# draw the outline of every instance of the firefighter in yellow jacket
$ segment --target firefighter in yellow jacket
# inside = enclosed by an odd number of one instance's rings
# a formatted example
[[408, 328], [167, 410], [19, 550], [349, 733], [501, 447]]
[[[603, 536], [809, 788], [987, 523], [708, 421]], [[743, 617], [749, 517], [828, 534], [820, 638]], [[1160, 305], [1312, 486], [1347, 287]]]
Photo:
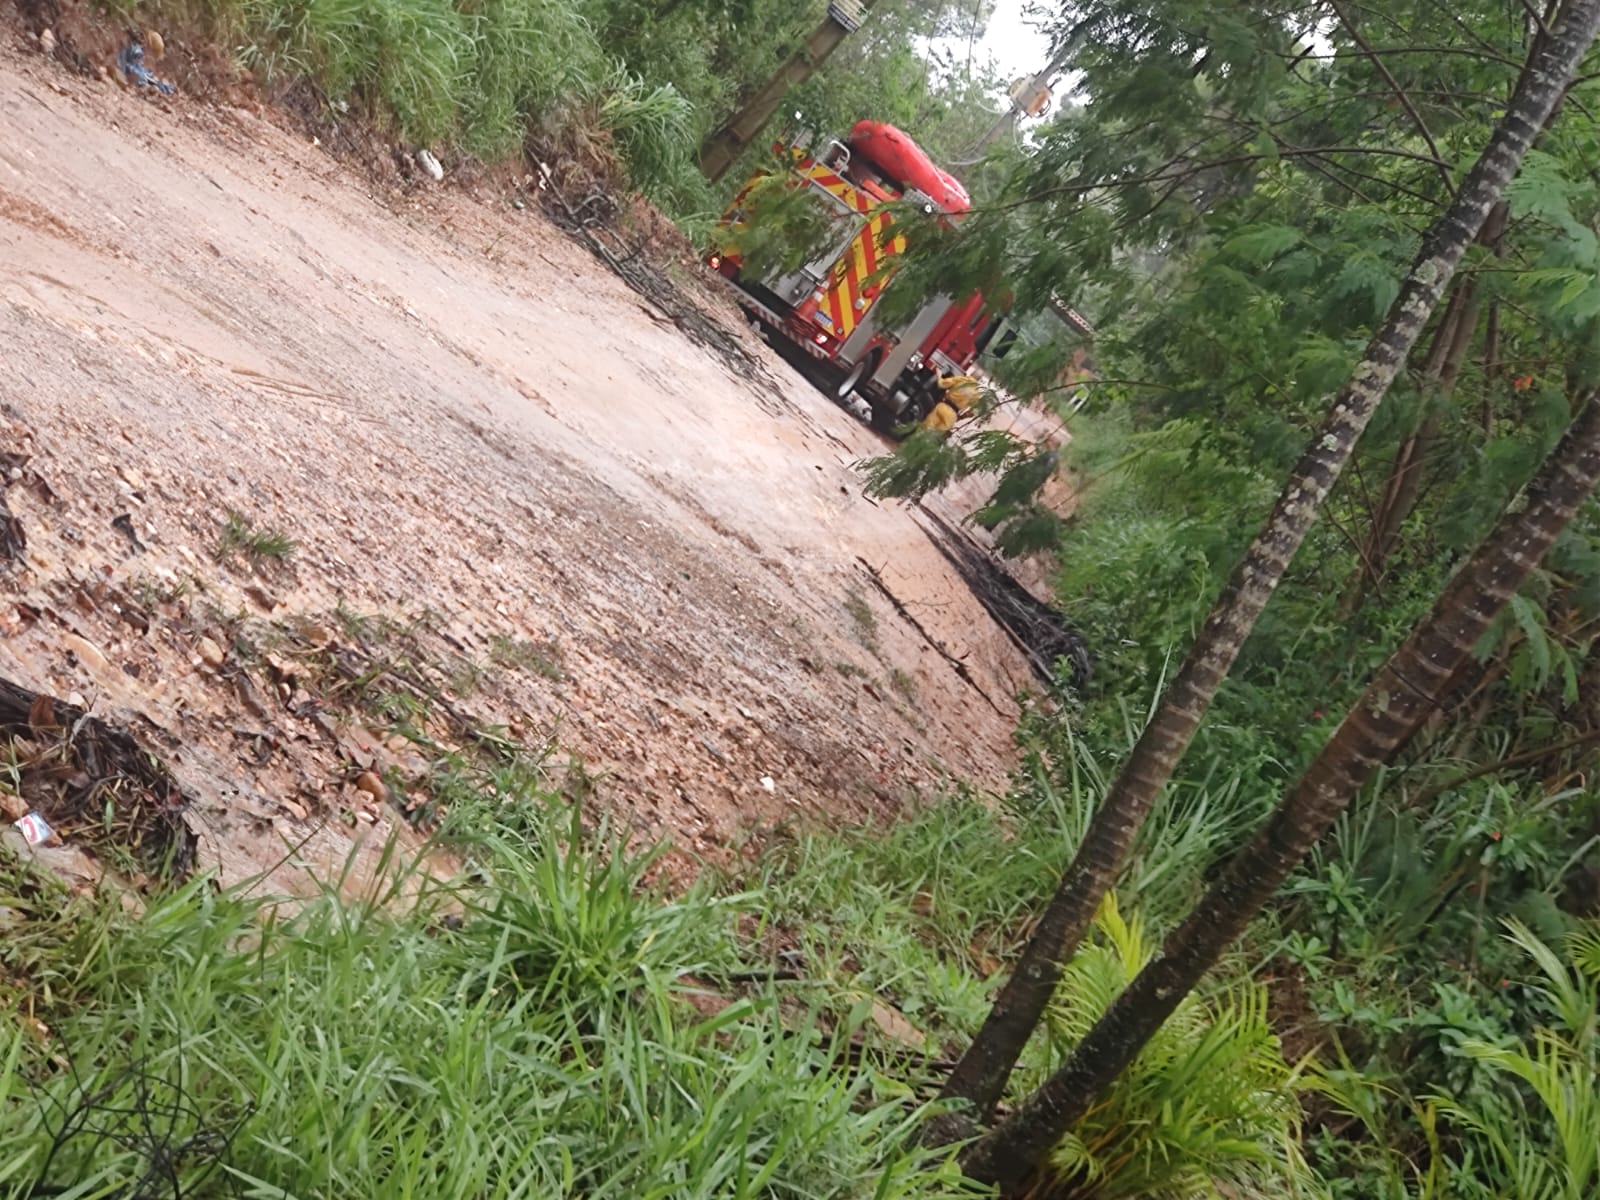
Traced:
[[923, 421], [923, 426], [940, 432], [948, 432], [960, 417], [970, 411], [981, 400], [981, 389], [977, 380], [967, 375], [939, 376], [936, 382], [944, 394]]

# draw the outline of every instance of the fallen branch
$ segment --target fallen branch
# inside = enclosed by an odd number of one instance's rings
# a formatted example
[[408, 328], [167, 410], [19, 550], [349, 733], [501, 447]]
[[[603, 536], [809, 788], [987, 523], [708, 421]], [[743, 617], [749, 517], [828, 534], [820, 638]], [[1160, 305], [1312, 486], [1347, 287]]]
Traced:
[[[666, 319], [644, 310], [657, 324], [673, 324], [689, 339], [717, 357], [739, 379], [750, 383], [768, 411], [777, 414], [788, 410], [782, 387], [768, 372], [763, 362], [745, 346], [742, 340], [686, 297], [664, 272], [643, 261], [643, 244], [631, 247], [609, 219], [616, 206], [614, 200], [602, 192], [594, 192], [575, 205], [564, 194], [547, 165], [539, 163], [546, 212], [556, 224], [585, 245], [637, 294], [658, 308]], [[617, 243], [615, 247], [607, 244], [604, 234]]]
[[937, 533], [924, 529], [930, 540], [965, 582], [998, 625], [1028, 661], [1037, 679], [1047, 687], [1055, 687], [1059, 682], [1055, 666], [1063, 658], [1071, 664], [1073, 683], [1083, 685], [1091, 676], [1094, 661], [1082, 636], [1069, 626], [1060, 611], [1036, 598], [968, 537], [965, 533], [925, 507], [918, 506], [918, 512], [936, 527]]
[[1541, 745], [1525, 751], [1466, 770], [1420, 793], [1418, 797], [1409, 802], [1409, 807], [1426, 809], [1441, 796], [1477, 779], [1516, 769], [1569, 750], [1600, 742], [1600, 728], [1552, 743]]
[[184, 877], [195, 864], [197, 839], [182, 816], [191, 801], [158, 758], [140, 746], [132, 734], [61, 700], [0, 678], [0, 736], [29, 745], [33, 753], [16, 756], [17, 794], [35, 809], [64, 837], [131, 852], [140, 865], [153, 876], [172, 879]]

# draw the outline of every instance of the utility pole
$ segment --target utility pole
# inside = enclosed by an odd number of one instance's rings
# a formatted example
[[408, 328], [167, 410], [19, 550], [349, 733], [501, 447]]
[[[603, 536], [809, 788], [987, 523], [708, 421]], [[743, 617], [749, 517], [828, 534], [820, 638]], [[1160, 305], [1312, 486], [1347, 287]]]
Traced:
[[1052, 96], [1052, 85], [1065, 70], [1080, 46], [1085, 26], [1081, 24], [1069, 32], [1046, 65], [1033, 76], [1016, 84], [1011, 90], [1007, 108], [953, 166], [973, 165], [983, 159], [989, 147], [1012, 131], [1022, 116], [1038, 116], [1048, 104]]
[[699, 155], [699, 168], [709, 181], [719, 181], [738, 157], [759, 135], [779, 107], [791, 87], [810, 78], [850, 33], [856, 31], [878, 0], [833, 0], [824, 20], [757, 93], [702, 145]]

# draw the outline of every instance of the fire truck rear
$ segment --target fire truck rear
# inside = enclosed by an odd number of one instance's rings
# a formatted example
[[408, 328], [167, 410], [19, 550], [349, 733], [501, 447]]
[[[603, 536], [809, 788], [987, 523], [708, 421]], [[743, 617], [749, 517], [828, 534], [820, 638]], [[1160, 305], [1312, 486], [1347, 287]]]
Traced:
[[958, 220], [971, 206], [965, 190], [902, 132], [886, 124], [863, 120], [854, 127], [847, 143], [834, 141], [814, 157], [799, 147], [780, 147], [795, 163], [786, 185], [804, 191], [831, 214], [830, 239], [824, 251], [793, 270], [756, 278], [745, 271], [736, 249], [738, 231], [752, 216], [745, 204], [765, 172], [747, 182], [721, 221], [728, 240], [707, 262], [736, 287], [739, 301], [762, 324], [773, 341], [804, 350], [833, 395], [848, 406], [864, 400], [876, 425], [888, 429], [925, 421], [949, 395], [969, 397], [972, 389], [942, 390], [939, 379], [965, 375], [997, 336], [996, 354], [1003, 352], [1002, 318], [990, 312], [983, 295], [925, 297], [910, 317], [892, 326], [878, 320], [877, 302], [893, 281], [896, 260], [906, 252], [905, 239], [894, 230], [888, 204], [909, 201], [942, 220]]

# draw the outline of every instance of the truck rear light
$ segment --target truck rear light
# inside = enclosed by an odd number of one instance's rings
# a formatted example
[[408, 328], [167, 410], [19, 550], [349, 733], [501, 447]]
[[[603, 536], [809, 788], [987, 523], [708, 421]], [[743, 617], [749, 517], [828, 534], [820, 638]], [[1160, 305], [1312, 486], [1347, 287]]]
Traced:
[[722, 263], [722, 259], [720, 255], [713, 254], [709, 257], [708, 262], [709, 266], [714, 270], [719, 269]]
[[825, 347], [828, 343], [829, 339], [827, 334], [819, 331], [815, 335], [814, 339], [817, 345]]

